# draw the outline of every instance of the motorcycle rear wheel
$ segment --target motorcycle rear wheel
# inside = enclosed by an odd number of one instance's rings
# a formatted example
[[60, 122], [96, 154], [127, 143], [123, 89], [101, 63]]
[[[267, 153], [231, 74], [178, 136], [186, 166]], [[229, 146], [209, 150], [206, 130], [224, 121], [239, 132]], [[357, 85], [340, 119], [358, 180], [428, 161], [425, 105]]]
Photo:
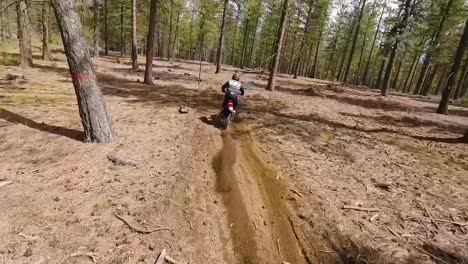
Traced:
[[230, 122], [231, 122], [233, 117], [232, 113], [230, 113], [226, 116], [221, 118], [221, 119], [224, 129], [228, 129], [226, 128], [228, 127]]

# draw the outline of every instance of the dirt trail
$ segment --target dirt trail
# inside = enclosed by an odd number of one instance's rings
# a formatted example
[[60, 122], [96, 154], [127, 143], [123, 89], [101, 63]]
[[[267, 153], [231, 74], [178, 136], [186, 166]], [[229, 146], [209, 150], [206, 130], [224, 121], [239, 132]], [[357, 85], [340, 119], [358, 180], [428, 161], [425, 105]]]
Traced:
[[222, 193], [224, 202], [227, 209], [234, 249], [238, 263], [274, 263], [280, 261], [284, 261], [292, 263], [306, 263], [304, 259], [289, 220], [287, 209], [283, 202], [282, 197], [285, 192], [284, 187], [277, 177], [278, 172], [266, 163], [255, 145], [247, 125], [243, 124], [234, 124], [229, 130], [222, 133], [223, 147], [214, 158], [212, 164], [217, 176], [217, 191]]
[[[276, 93], [264, 92], [268, 77], [264, 74], [245, 72], [240, 76], [247, 89], [242, 116], [244, 122], [234, 124], [229, 131], [220, 131], [210, 116], [218, 110], [222, 97], [218, 87], [230, 77], [235, 68], [225, 69], [224, 73], [215, 76], [213, 65], [203, 64], [203, 82], [197, 82], [198, 63], [187, 61], [159, 61], [154, 74], [160, 78], [154, 87], [139, 84], [143, 73], [131, 70], [128, 61], [117, 65], [113, 56], [95, 60], [100, 85], [120, 141], [109, 144], [84, 144], [79, 141], [82, 130], [72, 84], [65, 60], [38, 63], [31, 70], [0, 66], [0, 72], [14, 71], [26, 74], [27, 80], [12, 82], [0, 77], [0, 177], [13, 183], [0, 189], [0, 242], [0, 263], [92, 263], [92, 258], [78, 253], [93, 253], [98, 263], [153, 263], [163, 248], [180, 263], [372, 263], [468, 263], [467, 228], [448, 223], [425, 223], [429, 216], [465, 223], [468, 219], [467, 193], [468, 146], [458, 140], [468, 126], [468, 110], [452, 107], [449, 117], [434, 114], [437, 104], [398, 94], [383, 99], [373, 90], [362, 87], [344, 87], [304, 78], [294, 79], [284, 75], [278, 76], [278, 88]], [[114, 211], [140, 229], [166, 227], [172, 230], [147, 234], [136, 233], [115, 216]], [[138, 161], [140, 166], [122, 166], [109, 161], [109, 153]], [[343, 205], [381, 208], [378, 216], [361, 211], [343, 211]], [[190, 112], [179, 115], [178, 108], [184, 103]]]

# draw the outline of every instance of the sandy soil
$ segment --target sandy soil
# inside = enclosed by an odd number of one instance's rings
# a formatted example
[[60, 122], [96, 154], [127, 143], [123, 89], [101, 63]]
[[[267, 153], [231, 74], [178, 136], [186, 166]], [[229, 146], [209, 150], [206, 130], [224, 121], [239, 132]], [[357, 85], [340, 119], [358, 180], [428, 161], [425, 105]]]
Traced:
[[[467, 223], [468, 219], [468, 146], [457, 140], [468, 126], [468, 108], [455, 108], [448, 117], [434, 114], [436, 104], [428, 99], [395, 94], [383, 99], [375, 91], [361, 87], [345, 87], [317, 80], [280, 76], [278, 92], [265, 92], [266, 75], [243, 71], [240, 75], [247, 90], [238, 119], [227, 132], [220, 130], [215, 118], [222, 98], [218, 88], [233, 72], [229, 66], [223, 74], [214, 75], [214, 66], [204, 63], [201, 83], [197, 83], [198, 63], [186, 61], [157, 61], [155, 87], [141, 85], [143, 72], [131, 71], [128, 59], [119, 65], [112, 56], [95, 60], [101, 88], [120, 140], [110, 144], [86, 144], [79, 141], [82, 136], [76, 101], [65, 61], [37, 62], [36, 68], [24, 70], [11, 66], [0, 66], [0, 107], [0, 178], [13, 183], [0, 188], [0, 241], [0, 263], [92, 263], [93, 259], [99, 263], [153, 263], [164, 247], [171, 257], [182, 263], [368, 263], [468, 263]], [[26, 80], [6, 81], [6, 72], [24, 72]], [[374, 212], [341, 209], [344, 205], [380, 209]], [[129, 165], [114, 164], [109, 158], [132, 161]], [[189, 114], [178, 114], [179, 105], [188, 105]]]

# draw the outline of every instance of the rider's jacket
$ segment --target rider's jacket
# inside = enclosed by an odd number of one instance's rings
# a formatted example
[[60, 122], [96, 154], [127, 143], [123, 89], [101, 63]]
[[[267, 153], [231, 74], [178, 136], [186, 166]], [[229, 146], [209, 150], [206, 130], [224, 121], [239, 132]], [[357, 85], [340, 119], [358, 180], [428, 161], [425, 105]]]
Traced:
[[240, 95], [244, 95], [244, 89], [239, 81], [233, 80], [231, 80], [227, 82], [222, 86], [222, 92], [229, 96], [236, 98]]

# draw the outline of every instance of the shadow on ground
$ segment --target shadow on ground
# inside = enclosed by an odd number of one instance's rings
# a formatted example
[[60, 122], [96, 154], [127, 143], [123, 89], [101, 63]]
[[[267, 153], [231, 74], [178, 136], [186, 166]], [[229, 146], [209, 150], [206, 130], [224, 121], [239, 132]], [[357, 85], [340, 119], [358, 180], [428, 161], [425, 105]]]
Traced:
[[441, 132], [448, 131], [459, 134], [463, 134], [468, 127], [464, 126], [430, 120], [424, 120], [419, 118], [415, 116], [403, 116], [397, 117], [390, 115], [383, 115], [373, 116], [361, 114], [355, 114], [342, 112], [341, 115], [356, 118], [364, 119], [376, 122], [383, 125], [393, 125], [399, 127], [407, 128], [428, 127], [434, 127]]
[[212, 126], [218, 129], [223, 130], [224, 128], [222, 124], [219, 119], [219, 116], [215, 114], [212, 115], [208, 117], [206, 116], [201, 117], [200, 120], [204, 123], [208, 125]]
[[19, 124], [41, 131], [49, 132], [50, 133], [67, 137], [75, 140], [82, 141], [84, 138], [84, 133], [78, 130], [66, 128], [58, 126], [50, 125], [43, 123], [38, 123], [30, 119], [20, 115], [14, 113], [0, 107], [0, 118], [8, 122], [15, 124]]

